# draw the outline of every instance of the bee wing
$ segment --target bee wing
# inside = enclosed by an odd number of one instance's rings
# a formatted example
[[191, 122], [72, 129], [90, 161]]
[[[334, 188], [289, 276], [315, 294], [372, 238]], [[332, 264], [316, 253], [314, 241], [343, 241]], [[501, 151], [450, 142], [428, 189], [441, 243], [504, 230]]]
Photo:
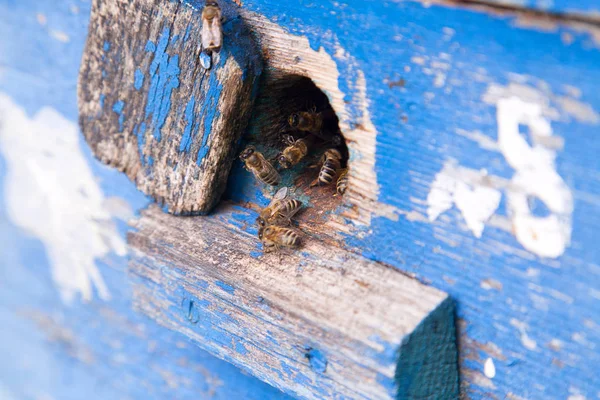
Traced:
[[270, 205], [277, 201], [280, 201], [286, 198], [288, 194], [289, 188], [287, 187], [282, 187], [274, 195]]

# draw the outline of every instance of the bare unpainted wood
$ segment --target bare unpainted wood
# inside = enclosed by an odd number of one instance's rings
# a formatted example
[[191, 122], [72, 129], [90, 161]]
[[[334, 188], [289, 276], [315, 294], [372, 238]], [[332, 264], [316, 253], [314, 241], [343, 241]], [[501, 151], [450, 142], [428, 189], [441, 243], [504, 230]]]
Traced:
[[254, 91], [260, 71], [260, 55], [243, 20], [237, 16], [235, 8], [223, 1], [225, 38], [221, 53], [214, 53], [212, 69], [203, 69], [199, 61], [202, 22], [200, 11], [178, 2], [155, 0], [95, 0], [93, 4], [88, 37], [80, 71], [79, 91], [80, 124], [84, 134], [96, 157], [126, 173], [142, 191], [175, 214], [206, 213], [216, 204], [224, 190], [238, 141], [250, 117]]
[[168, 328], [181, 332], [213, 354], [237, 365], [270, 384], [301, 398], [414, 399], [456, 399], [458, 391], [457, 360], [452, 302], [444, 292], [423, 285], [394, 269], [310, 238], [300, 252], [262, 255], [253, 224], [256, 213], [236, 206], [224, 206], [213, 217], [179, 218], [162, 213], [156, 206], [145, 211], [135, 225], [136, 230], [129, 235], [129, 242], [134, 250], [129, 272], [134, 282], [134, 303], [137, 308]]

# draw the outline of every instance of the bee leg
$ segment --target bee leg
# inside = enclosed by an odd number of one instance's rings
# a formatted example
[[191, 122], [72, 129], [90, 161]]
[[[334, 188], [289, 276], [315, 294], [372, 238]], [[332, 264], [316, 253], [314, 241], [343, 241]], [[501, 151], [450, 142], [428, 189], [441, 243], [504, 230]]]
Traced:
[[282, 168], [278, 161], [279, 156], [283, 153], [279, 152], [276, 156], [269, 159], [268, 160], [268, 161], [278, 172], [281, 171], [281, 167]]
[[316, 178], [310, 185], [309, 187], [320, 186], [320, 182], [318, 178]]

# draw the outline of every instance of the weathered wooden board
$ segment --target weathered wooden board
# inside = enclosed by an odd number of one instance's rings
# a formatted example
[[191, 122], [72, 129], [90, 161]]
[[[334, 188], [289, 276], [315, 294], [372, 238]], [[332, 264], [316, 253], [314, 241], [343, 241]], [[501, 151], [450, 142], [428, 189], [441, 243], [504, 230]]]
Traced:
[[[594, 0], [579, 0], [575, 1], [569, 0], [473, 0], [472, 3], [487, 4], [492, 6], [496, 5], [519, 8], [564, 15], [571, 17], [582, 17], [594, 20], [600, 19], [600, 4]], [[463, 0], [467, 2], [472, 0]]]
[[[329, 98], [350, 148], [350, 189], [343, 201], [349, 208], [326, 208], [308, 191], [304, 194], [313, 211], [299, 217], [302, 227], [324, 240], [333, 238], [365, 256], [394, 265], [457, 297], [461, 344], [461, 369], [464, 395], [473, 398], [593, 398], [600, 388], [591, 373], [600, 359], [598, 348], [598, 261], [593, 234], [600, 212], [600, 184], [594, 171], [600, 170], [596, 135], [600, 107], [598, 33], [596, 25], [486, 7], [442, 3], [427, 7], [414, 2], [351, 2], [314, 9], [307, 7], [293, 11], [274, 1], [245, 1], [249, 25], [260, 31], [263, 50], [269, 54], [265, 80], [279, 72], [309, 76]], [[227, 195], [231, 200], [260, 207], [268, 203], [268, 196], [236, 165]], [[533, 149], [547, 156], [543, 169], [534, 164], [535, 178], [527, 184], [519, 181]], [[531, 194], [536, 182], [547, 182], [538, 196]], [[515, 157], [522, 149], [527, 156], [525, 165]], [[324, 27], [338, 26], [334, 33]]]
[[128, 240], [134, 252], [129, 271], [139, 281], [133, 294], [136, 307], [163, 325], [184, 334], [212, 353], [243, 368], [260, 379], [301, 398], [410, 399], [455, 399], [458, 395], [458, 380], [453, 303], [443, 292], [427, 287], [391, 268], [309, 238], [300, 253], [256, 256], [259, 246], [254, 224], [257, 214], [250, 210], [229, 206], [218, 210], [218, 216], [180, 219], [163, 213], [155, 206], [143, 212]]
[[[600, 363], [599, 262], [596, 241], [600, 212], [599, 149], [594, 118], [600, 109], [598, 31], [595, 26], [455, 2], [340, 1], [286, 2], [271, 0], [243, 0], [243, 8], [286, 41], [268, 41], [274, 53], [289, 55], [287, 70], [309, 76], [324, 91], [348, 127], [359, 127], [365, 121], [372, 123], [372, 150], [354, 153], [353, 166], [373, 161], [377, 200], [360, 227], [340, 235], [327, 221], [358, 221], [343, 208], [321, 213], [321, 203], [313, 203], [302, 226], [328, 243], [342, 243], [367, 258], [381, 260], [456, 298], [463, 396], [472, 399], [595, 399], [600, 388], [595, 372]], [[0, 91], [9, 98], [10, 124], [3, 123], [0, 150], [0, 317], [11, 328], [0, 331], [0, 392], [8, 398], [180, 398], [290, 398], [210, 355], [180, 335], [162, 327], [131, 309], [132, 290], [145, 290], [127, 280], [127, 259], [113, 255], [115, 243], [124, 244], [127, 223], [122, 222], [124, 207], [138, 211], [147, 204], [127, 178], [95, 162], [76, 130], [77, 110], [75, 89], [91, 5], [83, 1], [0, 0]], [[515, 170], [498, 147], [498, 96], [483, 96], [497, 86], [512, 89], [515, 97], [542, 105], [554, 134], [537, 142], [553, 149], [554, 166], [573, 194], [572, 233], [561, 257], [544, 258], [526, 249], [513, 232], [507, 197]], [[428, 197], [438, 176], [446, 178], [458, 177], [472, 189], [490, 181], [502, 194], [499, 206], [478, 237], [467, 223], [481, 208], [478, 203], [449, 209], [430, 222]], [[260, 187], [236, 164], [227, 196], [239, 204], [256, 209], [269, 201]], [[591, 3], [582, 1], [554, 2], [572, 10]], [[444, 168], [450, 158], [461, 168]], [[546, 211], [531, 200], [535, 213]]]
[[212, 209], [223, 193], [238, 141], [247, 124], [251, 111], [254, 94], [261, 68], [261, 60], [251, 35], [231, 4], [223, 2], [224, 45], [220, 53], [214, 53], [212, 69], [204, 70], [199, 60], [202, 22], [200, 11], [185, 4], [155, 0], [129, 1], [119, 0], [93, 1], [88, 37], [79, 80], [80, 126], [96, 157], [126, 173], [142, 191], [175, 214], [204, 214]]

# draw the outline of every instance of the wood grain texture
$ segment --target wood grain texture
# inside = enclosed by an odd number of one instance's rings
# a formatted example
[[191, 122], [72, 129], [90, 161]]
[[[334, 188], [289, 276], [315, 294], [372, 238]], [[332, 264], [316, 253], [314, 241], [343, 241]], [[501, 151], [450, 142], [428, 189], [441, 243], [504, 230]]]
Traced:
[[393, 269], [309, 238], [301, 253], [257, 255], [258, 240], [253, 222], [257, 213], [238, 207], [227, 206], [218, 210], [218, 216], [182, 219], [164, 214], [155, 206], [144, 212], [128, 239], [135, 252], [130, 268], [130, 274], [136, 282], [134, 296], [136, 307], [163, 325], [186, 335], [204, 349], [239, 366], [278, 388], [302, 398], [420, 399], [424, 398], [453, 399], [458, 395], [458, 381], [453, 304], [445, 293], [425, 286]]
[[79, 91], [80, 125], [96, 157], [126, 173], [144, 193], [148, 194], [173, 214], [201, 214], [210, 211], [223, 193], [238, 141], [249, 119], [255, 89], [261, 69], [261, 61], [250, 33], [232, 6], [223, 5], [225, 43], [220, 53], [215, 53], [211, 70], [202, 69], [199, 60], [201, 23], [200, 12], [188, 5], [154, 0], [111, 0], [93, 2], [89, 31], [80, 74]]
[[[348, 109], [356, 107], [358, 71], [363, 71], [366, 102], [376, 134], [373, 152], [381, 205], [395, 210], [396, 219], [373, 218], [364, 231], [343, 237], [346, 245], [368, 258], [385, 262], [450, 294], [457, 304], [461, 375], [465, 399], [595, 399], [600, 389], [596, 371], [600, 361], [600, 293], [600, 265], [597, 247], [597, 227], [600, 223], [600, 177], [598, 126], [580, 119], [600, 110], [598, 28], [533, 16], [462, 3], [405, 1], [319, 1], [243, 0], [243, 7], [290, 39], [287, 48], [273, 50], [290, 55], [288, 69], [306, 71], [326, 94], [337, 83], [342, 94], [329, 99], [346, 101]], [[125, 257], [103, 256], [94, 261], [112, 297], [103, 301], [94, 290], [91, 304], [79, 299], [67, 305], [59, 298], [63, 288], [51, 272], [59, 266], [48, 257], [54, 250], [48, 237], [68, 238], [70, 225], [59, 215], [59, 231], [36, 220], [34, 227], [50, 232], [45, 238], [32, 233], [7, 205], [15, 195], [9, 186], [37, 182], [31, 173], [14, 177], [15, 166], [33, 165], [29, 144], [2, 148], [0, 171], [0, 231], [1, 319], [10, 328], [0, 331], [0, 359], [1, 392], [16, 398], [161, 399], [166, 398], [275, 399], [278, 392], [200, 350], [197, 346], [131, 309], [132, 285], [127, 281]], [[479, 238], [472, 235], [462, 211], [476, 211], [479, 207], [454, 207], [432, 222], [427, 219], [428, 193], [449, 158], [456, 160], [467, 184], [482, 182], [479, 172], [487, 169], [492, 183], [505, 182], [515, 173], [498, 149], [497, 107], [482, 99], [490, 87], [516, 85], [525, 85], [551, 113], [555, 140], [558, 172], [572, 189], [575, 202], [572, 242], [559, 259], [542, 258], [524, 249], [511, 230], [505, 198]], [[31, 118], [50, 107], [72, 122], [78, 120], [75, 87], [88, 24], [90, 2], [75, 0], [0, 0], [0, 89]], [[91, 158], [86, 145], [79, 146], [105, 196], [106, 204], [118, 202], [138, 211], [147, 203], [126, 178], [111, 168], [102, 168]], [[270, 201], [255, 180], [236, 163], [230, 193], [234, 202], [259, 209]], [[57, 174], [55, 194], [79, 188], [63, 175]], [[104, 230], [95, 217], [78, 226], [76, 234]], [[28, 212], [24, 201], [46, 198], [33, 191], [16, 202]], [[331, 57], [339, 72], [323, 74], [326, 57]], [[314, 52], [302, 52], [296, 65], [292, 46], [305, 45]], [[38, 123], [28, 126], [37, 139], [45, 136]], [[75, 169], [68, 158], [55, 154], [65, 169]], [[323, 214], [323, 220], [338, 218], [342, 208]], [[583, 1], [567, 0], [560, 2], [570, 8], [580, 7]], [[318, 203], [304, 211], [315, 216], [321, 211]], [[360, 118], [348, 118], [349, 127], [360, 125]], [[91, 365], [84, 362], [88, 349], [94, 355]], [[69, 251], [84, 252], [68, 240]], [[355, 168], [369, 157], [351, 160]], [[127, 225], [119, 220], [119, 233], [123, 235]], [[17, 139], [25, 128], [8, 135]], [[66, 275], [75, 279], [78, 268]], [[81, 210], [70, 205], [70, 215]], [[331, 86], [321, 84], [325, 74]], [[138, 338], [138, 325], [146, 338]], [[31, 220], [40, 215], [31, 210]]]

